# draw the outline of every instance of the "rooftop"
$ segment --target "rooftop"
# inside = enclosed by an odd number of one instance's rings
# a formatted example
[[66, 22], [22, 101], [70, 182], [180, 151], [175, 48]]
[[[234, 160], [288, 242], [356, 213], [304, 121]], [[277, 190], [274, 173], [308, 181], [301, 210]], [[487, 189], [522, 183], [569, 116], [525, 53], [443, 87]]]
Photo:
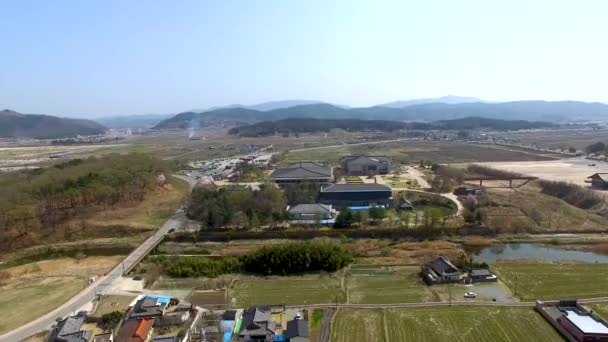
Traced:
[[288, 210], [291, 214], [298, 213], [304, 214], [315, 213], [330, 213], [332, 208], [331, 209], [331, 205], [320, 204], [316, 203], [318, 204], [299, 204], [292, 207]]
[[332, 169], [321, 164], [313, 162], [299, 162], [301, 163], [293, 164], [286, 168], [280, 168], [276, 169], [272, 172], [270, 176], [272, 179], [276, 179], [287, 178], [287, 179], [296, 178], [302, 179], [303, 178], [326, 178], [333, 177]]
[[388, 191], [392, 191], [392, 189], [385, 185], [374, 183], [365, 183], [363, 184], [333, 184], [325, 188], [321, 189], [321, 192], [367, 192]]
[[602, 320], [598, 320], [589, 313], [580, 311], [576, 308], [563, 308], [564, 316], [567, 319], [571, 322], [579, 329], [586, 334], [608, 334], [608, 325], [604, 322]]
[[459, 272], [459, 269], [455, 266], [448, 260], [442, 257], [439, 257], [433, 261], [429, 263], [429, 266], [436, 272], [440, 274], [445, 273], [454, 273]]
[[288, 321], [287, 324], [287, 330], [286, 334], [289, 338], [298, 337], [309, 337], [308, 324], [309, 323], [305, 320], [301, 319], [293, 319], [295, 320]]

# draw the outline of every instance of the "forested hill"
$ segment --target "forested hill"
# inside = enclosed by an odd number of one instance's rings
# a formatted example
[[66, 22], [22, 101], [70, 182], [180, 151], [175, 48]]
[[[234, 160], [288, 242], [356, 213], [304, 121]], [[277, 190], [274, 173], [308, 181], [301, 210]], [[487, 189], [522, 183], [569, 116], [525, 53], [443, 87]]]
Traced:
[[379, 120], [339, 119], [292, 118], [274, 121], [267, 121], [236, 127], [229, 130], [230, 134], [249, 137], [264, 136], [279, 134], [300, 133], [328, 132], [334, 129], [341, 129], [349, 131], [392, 131], [404, 129], [419, 130], [469, 130], [476, 129], [499, 130], [514, 130], [544, 128], [553, 127], [553, 124], [545, 122], [533, 122], [521, 120], [503, 120], [473, 117], [459, 119], [438, 121], [429, 123], [419, 122], [410, 122]]
[[84, 218], [92, 211], [110, 210], [116, 206], [125, 206], [142, 201], [149, 191], [157, 189], [157, 174], [169, 172], [170, 167], [164, 162], [143, 154], [130, 154], [124, 155], [112, 154], [97, 158], [75, 159], [43, 169], [0, 175], [0, 184], [3, 194], [0, 199], [0, 253], [36, 244], [46, 243], [53, 238], [61, 223], [73, 217]]
[[234, 125], [278, 120], [290, 118], [344, 119], [349, 118], [372, 120], [419, 121], [431, 121], [446, 120], [470, 117], [478, 117], [498, 119], [544, 121], [560, 122], [580, 119], [587, 120], [608, 119], [608, 105], [600, 103], [591, 103], [572, 101], [517, 101], [498, 103], [431, 103], [412, 105], [401, 108], [395, 108], [380, 106], [361, 108], [344, 108], [326, 104], [315, 104], [303, 105], [266, 111], [261, 111], [243, 108], [226, 108], [208, 111], [200, 113], [194, 112], [182, 113], [163, 121], [153, 128], [160, 129], [169, 129], [194, 127], [219, 124]]
[[48, 139], [75, 137], [79, 135], [85, 136], [90, 135], [103, 134], [107, 128], [91, 120], [62, 118], [54, 116], [33, 114], [23, 114], [9, 110], [2, 110], [0, 113], [0, 138], [17, 138], [21, 137], [25, 138]]

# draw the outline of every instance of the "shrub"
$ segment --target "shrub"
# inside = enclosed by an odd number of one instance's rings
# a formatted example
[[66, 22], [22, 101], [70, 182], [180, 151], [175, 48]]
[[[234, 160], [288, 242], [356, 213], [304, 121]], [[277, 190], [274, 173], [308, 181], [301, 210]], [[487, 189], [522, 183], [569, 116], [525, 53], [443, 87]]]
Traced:
[[106, 330], [110, 330], [114, 328], [119, 323], [123, 316], [123, 315], [124, 314], [119, 311], [115, 311], [102, 315], [101, 320], [101, 326]]
[[583, 209], [589, 209], [602, 203], [603, 201], [602, 197], [591, 190], [585, 188], [571, 183], [551, 181], [540, 181], [541, 188], [542, 193], [559, 198], [576, 207]]

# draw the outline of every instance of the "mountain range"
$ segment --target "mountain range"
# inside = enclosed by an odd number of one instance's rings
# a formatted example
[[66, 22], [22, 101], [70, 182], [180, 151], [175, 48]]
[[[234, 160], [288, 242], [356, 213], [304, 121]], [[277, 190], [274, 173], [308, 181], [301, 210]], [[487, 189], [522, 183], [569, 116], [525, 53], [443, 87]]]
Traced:
[[183, 129], [191, 127], [200, 127], [219, 124], [226, 125], [239, 125], [290, 118], [342, 119], [347, 118], [405, 121], [422, 121], [426, 122], [471, 117], [477, 117], [510, 120], [565, 122], [576, 120], [589, 120], [608, 119], [608, 105], [600, 103], [593, 103], [573, 101], [516, 101], [512, 102], [493, 103], [485, 102], [433, 103], [414, 104], [397, 107], [383, 105], [361, 108], [345, 108], [323, 103], [301, 105], [264, 111], [238, 107], [223, 108], [202, 112], [187, 112], [176, 115], [157, 124], [153, 129]]
[[49, 139], [75, 137], [79, 135], [92, 135], [101, 134], [105, 132], [107, 128], [92, 120], [65, 118], [47, 115], [33, 114], [24, 114], [8, 109], [0, 111], [0, 138], [24, 138]]

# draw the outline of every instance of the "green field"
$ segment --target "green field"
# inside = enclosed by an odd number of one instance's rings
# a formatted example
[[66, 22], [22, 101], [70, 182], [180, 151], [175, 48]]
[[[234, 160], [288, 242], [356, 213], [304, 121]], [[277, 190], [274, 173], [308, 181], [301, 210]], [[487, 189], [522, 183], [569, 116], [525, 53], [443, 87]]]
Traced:
[[254, 277], [239, 277], [235, 282], [230, 292], [233, 299], [233, 303], [240, 307], [245, 307], [258, 304], [306, 304], [333, 303], [337, 300], [340, 304], [345, 301], [345, 294], [341, 286], [340, 279], [331, 276], [315, 275], [309, 276], [271, 277], [264, 278]]
[[353, 265], [351, 269], [351, 275], [348, 279], [348, 303], [376, 304], [389, 303], [403, 303], [433, 301], [438, 300], [429, 287], [423, 284], [418, 275], [419, 267], [384, 267], [360, 265]]
[[595, 304], [585, 305], [586, 306], [591, 310], [606, 320], [608, 320], [608, 303], [603, 303], [599, 304]]
[[499, 277], [511, 290], [515, 295], [525, 301], [557, 299], [566, 298], [583, 298], [604, 297], [608, 296], [608, 264], [578, 263], [566, 263], [556, 264], [532, 262], [499, 262], [493, 267]]
[[84, 280], [75, 277], [58, 277], [54, 278], [41, 279], [38, 283], [31, 282], [14, 288], [2, 288], [0, 299], [0, 313], [2, 313], [2, 320], [0, 320], [0, 334], [20, 326], [49, 312], [61, 305], [82, 289]]
[[464, 341], [468, 342], [481, 341], [563, 341], [560, 335], [532, 308], [482, 307], [443, 307], [438, 308], [376, 309], [340, 309], [332, 321], [331, 342], [338, 342], [404, 341], [428, 342], [443, 341]]

